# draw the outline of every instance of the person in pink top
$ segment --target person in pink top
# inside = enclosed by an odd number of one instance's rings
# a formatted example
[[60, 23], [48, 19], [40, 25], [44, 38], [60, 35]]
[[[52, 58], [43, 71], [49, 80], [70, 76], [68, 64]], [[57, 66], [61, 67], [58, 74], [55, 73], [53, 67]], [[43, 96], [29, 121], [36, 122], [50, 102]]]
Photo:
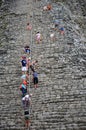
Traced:
[[41, 43], [42, 39], [42, 36], [40, 32], [37, 32], [36, 35], [36, 41], [37, 43]]
[[30, 30], [32, 29], [32, 25], [28, 22], [27, 24], [27, 28], [25, 29]]

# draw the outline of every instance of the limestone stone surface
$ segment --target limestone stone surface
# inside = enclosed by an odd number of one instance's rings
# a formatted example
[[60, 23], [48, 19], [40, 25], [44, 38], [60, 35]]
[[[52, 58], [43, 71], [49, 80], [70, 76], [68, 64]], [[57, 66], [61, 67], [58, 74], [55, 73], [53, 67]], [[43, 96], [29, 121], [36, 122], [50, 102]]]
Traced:
[[[32, 104], [30, 112], [31, 125], [30, 128], [32, 130], [86, 130], [86, 36], [86, 26], [85, 22], [86, 18], [85, 14], [86, 12], [83, 3], [85, 4], [85, 1], [77, 0], [64, 0], [59, 1], [53, 0], [50, 1], [52, 5], [52, 11], [43, 11], [43, 7], [48, 3], [48, 1], [40, 0], [11, 0], [13, 1], [5, 0], [0, 7], [0, 28], [1, 26], [0, 33], [0, 130], [25, 130], [24, 121], [24, 111], [22, 105], [21, 98], [21, 94], [19, 88], [21, 81], [21, 66], [20, 64], [21, 56], [24, 55], [23, 48], [26, 43], [30, 45], [31, 51], [31, 56], [32, 60], [37, 59], [39, 64], [37, 70], [39, 77], [39, 84], [37, 89], [35, 89], [31, 78], [30, 83], [30, 89], [28, 85], [28, 90], [32, 95]], [[65, 34], [61, 35], [58, 30], [54, 31], [53, 26], [54, 26], [53, 21], [57, 18], [60, 22], [60, 27], [64, 26], [65, 30]], [[37, 44], [35, 40], [35, 36], [38, 31], [41, 33], [43, 38], [42, 43]], [[26, 30], [26, 26], [28, 21], [30, 21], [32, 25], [32, 33]], [[54, 42], [50, 40], [50, 35], [53, 31], [55, 33], [56, 39]], [[32, 71], [30, 74], [32, 79]]]

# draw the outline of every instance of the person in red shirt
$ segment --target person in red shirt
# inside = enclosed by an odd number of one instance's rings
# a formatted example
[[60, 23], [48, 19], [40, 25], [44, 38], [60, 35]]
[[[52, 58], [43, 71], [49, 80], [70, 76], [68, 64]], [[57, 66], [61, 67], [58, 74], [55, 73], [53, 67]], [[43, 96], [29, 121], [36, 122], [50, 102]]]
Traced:
[[44, 12], [45, 11], [48, 11], [52, 9], [52, 8], [51, 4], [49, 4], [43, 7]]
[[48, 10], [51, 10], [52, 8], [51, 4], [48, 4], [47, 7]]

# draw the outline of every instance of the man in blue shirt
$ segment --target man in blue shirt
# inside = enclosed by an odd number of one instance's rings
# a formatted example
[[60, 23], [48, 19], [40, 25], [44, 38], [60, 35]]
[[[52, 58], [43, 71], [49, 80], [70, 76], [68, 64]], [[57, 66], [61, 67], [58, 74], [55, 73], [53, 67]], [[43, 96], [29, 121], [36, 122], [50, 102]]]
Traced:
[[22, 73], [26, 73], [27, 71], [27, 64], [26, 57], [23, 56], [21, 61], [22, 69]]

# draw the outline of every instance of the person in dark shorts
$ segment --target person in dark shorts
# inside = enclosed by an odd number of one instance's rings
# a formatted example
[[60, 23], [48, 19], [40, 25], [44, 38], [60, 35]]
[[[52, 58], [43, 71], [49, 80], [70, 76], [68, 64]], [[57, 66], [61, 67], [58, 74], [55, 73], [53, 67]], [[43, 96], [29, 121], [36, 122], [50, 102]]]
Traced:
[[34, 87], [37, 88], [38, 86], [38, 73], [35, 71], [33, 71], [33, 77]]
[[60, 22], [57, 18], [55, 21], [54, 19], [54, 27], [55, 25], [54, 30], [60, 29], [59, 28], [59, 26]]
[[30, 119], [29, 110], [25, 110], [24, 112], [25, 122], [25, 126], [27, 129], [30, 125]]

